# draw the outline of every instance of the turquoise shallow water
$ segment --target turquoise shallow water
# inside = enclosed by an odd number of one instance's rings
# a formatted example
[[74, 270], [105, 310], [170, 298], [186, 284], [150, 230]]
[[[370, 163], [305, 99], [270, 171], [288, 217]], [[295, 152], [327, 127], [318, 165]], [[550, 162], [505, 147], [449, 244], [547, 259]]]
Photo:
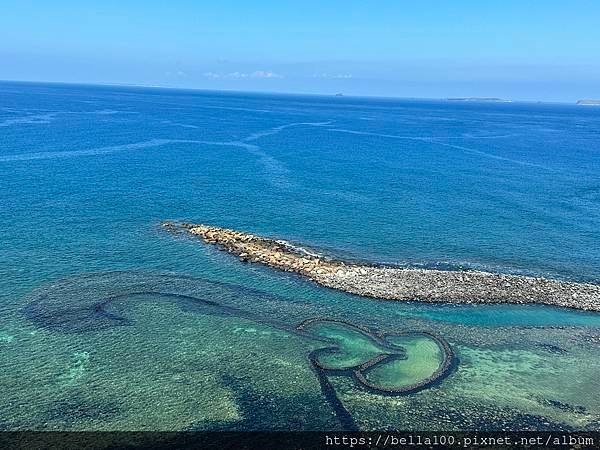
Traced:
[[[560, 105], [471, 103], [237, 94], [130, 88], [4, 83], [0, 85], [0, 274], [0, 400], [9, 407], [0, 412], [0, 429], [336, 429], [343, 426], [308, 362], [308, 353], [323, 344], [292, 329], [309, 317], [332, 317], [391, 331], [430, 331], [449, 341], [459, 360], [455, 371], [440, 383], [412, 395], [391, 397], [363, 390], [345, 373], [327, 375], [338, 400], [360, 428], [444, 429], [521, 427], [599, 429], [600, 419], [597, 372], [600, 368], [600, 315], [539, 306], [462, 306], [374, 301], [321, 288], [299, 278], [246, 264], [187, 238], [166, 234], [159, 225], [163, 219], [202, 222], [279, 237], [343, 258], [428, 267], [475, 268], [600, 283], [600, 109]], [[412, 359], [372, 371], [372, 378], [405, 379], [430, 371], [432, 358], [423, 358], [429, 343], [407, 346], [407, 351], [424, 361], [401, 372]], [[83, 308], [113, 297], [105, 312], [97, 314]], [[210, 308], [197, 299], [217, 302]]]

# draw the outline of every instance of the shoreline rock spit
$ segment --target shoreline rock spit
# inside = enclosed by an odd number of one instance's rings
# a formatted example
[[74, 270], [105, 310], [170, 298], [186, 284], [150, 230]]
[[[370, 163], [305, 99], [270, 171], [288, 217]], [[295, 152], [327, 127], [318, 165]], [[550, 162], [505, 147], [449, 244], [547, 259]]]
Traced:
[[541, 304], [593, 311], [600, 311], [600, 285], [570, 282], [534, 277], [501, 274], [478, 271], [451, 271], [390, 267], [358, 264], [324, 258], [284, 241], [267, 238], [244, 232], [200, 224], [177, 224], [166, 222], [162, 225], [173, 232], [181, 229], [239, 257], [244, 262], [260, 263], [282, 271], [298, 273], [323, 286], [362, 296], [380, 299], [468, 304], [483, 303]]

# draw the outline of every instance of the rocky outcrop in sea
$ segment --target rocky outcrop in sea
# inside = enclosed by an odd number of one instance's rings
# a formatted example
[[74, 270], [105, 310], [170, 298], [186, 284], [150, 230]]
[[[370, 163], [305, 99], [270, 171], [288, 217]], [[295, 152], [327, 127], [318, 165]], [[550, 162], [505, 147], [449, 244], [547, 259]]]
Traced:
[[390, 300], [411, 300], [468, 304], [475, 303], [485, 303], [542, 304], [600, 312], [600, 285], [570, 282], [536, 277], [503, 274], [479, 271], [456, 271], [390, 267], [346, 262], [339, 260], [326, 258], [293, 245], [285, 241], [272, 239], [230, 229], [198, 224], [174, 224], [167, 221], [164, 226], [171, 230], [183, 230], [238, 257], [241, 261], [262, 264], [282, 271], [298, 273], [324, 286], [367, 297]]

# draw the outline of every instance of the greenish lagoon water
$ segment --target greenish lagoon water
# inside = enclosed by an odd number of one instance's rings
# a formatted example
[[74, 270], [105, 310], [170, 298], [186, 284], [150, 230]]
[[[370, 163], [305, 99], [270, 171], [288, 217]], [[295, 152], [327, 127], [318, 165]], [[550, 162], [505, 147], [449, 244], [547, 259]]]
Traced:
[[[500, 104], [262, 95], [129, 88], [0, 83], [0, 373], [0, 430], [337, 430], [349, 427], [342, 412], [360, 429], [444, 430], [555, 429], [600, 430], [600, 314], [539, 306], [429, 304], [377, 301], [322, 288], [297, 276], [247, 264], [189, 238], [164, 232], [159, 222], [169, 220], [209, 223], [285, 239], [337, 257], [421, 267], [481, 269], [599, 283], [600, 275], [600, 109], [560, 105]], [[310, 353], [337, 344], [338, 351], [320, 355], [322, 363], [345, 369], [385, 353], [404, 355], [366, 371], [367, 380], [386, 386], [409, 385], [435, 373], [444, 356], [436, 343], [424, 335], [388, 336], [386, 346], [341, 322], [315, 322], [301, 333], [295, 326], [314, 316], [346, 321], [377, 331], [431, 333], [449, 342], [457, 363], [446, 376], [426, 388], [404, 396], [364, 389], [348, 370], [319, 372], [310, 364]], [[324, 393], [321, 376], [332, 389]]]

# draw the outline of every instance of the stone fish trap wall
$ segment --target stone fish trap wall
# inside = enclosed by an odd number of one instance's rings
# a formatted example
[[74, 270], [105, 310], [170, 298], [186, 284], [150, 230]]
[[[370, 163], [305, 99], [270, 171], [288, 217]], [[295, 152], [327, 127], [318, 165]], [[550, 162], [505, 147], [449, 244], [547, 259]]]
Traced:
[[[352, 430], [358, 429], [351, 414], [344, 406], [328, 378], [329, 373], [352, 375], [356, 386], [380, 395], [406, 395], [434, 385], [449, 375], [457, 364], [457, 360], [449, 345], [443, 338], [424, 332], [380, 332], [341, 319], [320, 317], [306, 319], [296, 326], [274, 320], [270, 320], [259, 314], [215, 301], [215, 297], [225, 294], [232, 300], [241, 293], [237, 287], [226, 283], [217, 283], [199, 278], [169, 274], [147, 274], [139, 272], [116, 271], [80, 275], [58, 281], [35, 289], [26, 296], [26, 304], [22, 310], [23, 314], [39, 327], [61, 333], [81, 333], [96, 332], [116, 327], [133, 325], [134, 321], [111, 312], [109, 306], [113, 303], [148, 295], [160, 296], [163, 301], [172, 301], [183, 308], [203, 314], [241, 317], [298, 335], [323, 344], [322, 348], [311, 351], [308, 355], [308, 360], [319, 381], [322, 392], [345, 429]], [[390, 362], [397, 358], [405, 358], [402, 345], [387, 343], [385, 336], [423, 336], [435, 340], [444, 357], [438, 369], [430, 376], [413, 384], [391, 388], [374, 383], [363, 376], [367, 371], [378, 365]], [[319, 362], [320, 355], [341, 350], [339, 344], [334, 340], [310, 332], [307, 327], [316, 323], [328, 323], [339, 324], [359, 332], [393, 354], [381, 354], [360, 365], [341, 368], [330, 367]], [[245, 295], [255, 295], [257, 300], [270, 295], [260, 291], [244, 291]]]
[[[309, 355], [312, 364], [325, 372], [351, 373], [357, 383], [368, 390], [379, 394], [394, 395], [407, 395], [428, 388], [444, 379], [457, 367], [458, 361], [452, 349], [446, 340], [429, 332], [385, 332], [375, 331], [364, 326], [340, 319], [322, 318], [318, 317], [305, 320], [297, 326], [298, 330], [305, 331], [308, 326], [315, 323], [333, 323], [340, 324], [353, 329], [361, 333], [378, 344], [382, 348], [390, 351], [391, 353], [377, 355], [365, 362], [352, 366], [340, 368], [326, 365], [319, 361], [319, 357], [340, 351], [339, 345], [314, 350]], [[371, 370], [380, 365], [392, 362], [398, 359], [407, 360], [406, 353], [401, 344], [392, 344], [385, 339], [388, 336], [409, 337], [424, 337], [434, 341], [442, 354], [442, 360], [437, 369], [428, 377], [411, 384], [392, 387], [370, 381], [366, 378], [366, 374]]]
[[235, 230], [205, 225], [183, 224], [179, 225], [172, 222], [164, 222], [163, 226], [170, 231], [184, 231], [239, 257], [244, 262], [260, 263], [279, 270], [300, 274], [324, 286], [367, 297], [391, 300], [414, 300], [430, 302], [469, 303], [512, 303], [517, 304], [536, 303], [600, 312], [600, 285], [584, 283], [567, 282], [536, 277], [498, 274], [478, 271], [452, 271], [400, 268], [371, 265], [361, 265], [322, 257], [303, 250], [284, 241], [266, 238]]

